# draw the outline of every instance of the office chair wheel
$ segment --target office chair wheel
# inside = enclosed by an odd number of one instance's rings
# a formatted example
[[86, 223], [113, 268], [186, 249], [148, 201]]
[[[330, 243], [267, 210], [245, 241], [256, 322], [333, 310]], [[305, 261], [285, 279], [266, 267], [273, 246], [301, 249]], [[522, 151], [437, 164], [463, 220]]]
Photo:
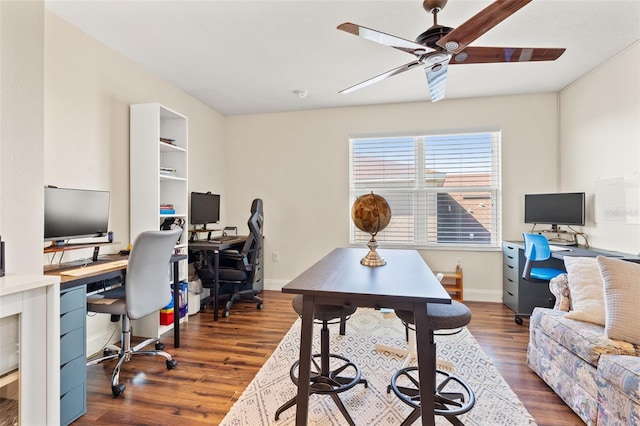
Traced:
[[119, 384], [115, 386], [112, 386], [112, 393], [114, 397], [115, 398], [119, 396], [124, 392], [125, 388], [126, 388], [124, 384]]
[[516, 315], [514, 319], [516, 324], [521, 325], [523, 324], [523, 319], [519, 316]]
[[262, 302], [258, 302], [256, 306], [258, 310], [262, 310], [264, 306]]
[[103, 351], [103, 357], [107, 357], [112, 355], [116, 353], [117, 352], [113, 350], [108, 348], [104, 348]]
[[166, 366], [168, 370], [170, 370], [174, 369], [177, 365], [177, 360], [173, 359], [166, 361]]
[[158, 341], [155, 345], [155, 349], [161, 351], [163, 351], [165, 349], [165, 345], [163, 343], [159, 342]]
[[224, 311], [223, 309], [222, 316], [225, 318], [229, 317], [230, 313], [230, 311], [225, 309]]

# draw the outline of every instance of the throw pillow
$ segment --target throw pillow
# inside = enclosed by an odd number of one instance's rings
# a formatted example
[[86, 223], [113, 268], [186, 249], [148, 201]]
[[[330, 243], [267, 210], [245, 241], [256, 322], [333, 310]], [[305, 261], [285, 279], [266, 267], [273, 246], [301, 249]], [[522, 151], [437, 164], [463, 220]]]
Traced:
[[612, 339], [622, 340], [636, 344], [640, 344], [640, 264], [616, 259], [599, 256], [597, 260], [604, 282], [604, 288], [606, 319], [605, 334]]
[[568, 276], [568, 284], [571, 296], [571, 300], [572, 310], [564, 317], [571, 319], [589, 322], [604, 326], [606, 321], [603, 282], [596, 258], [586, 257], [579, 257], [565, 256], [564, 261]]

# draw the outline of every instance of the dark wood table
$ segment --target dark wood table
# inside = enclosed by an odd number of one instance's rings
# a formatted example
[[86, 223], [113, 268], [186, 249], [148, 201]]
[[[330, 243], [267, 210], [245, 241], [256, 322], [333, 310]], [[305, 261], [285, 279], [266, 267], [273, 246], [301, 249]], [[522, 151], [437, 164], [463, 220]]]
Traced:
[[361, 265], [359, 260], [366, 255], [368, 249], [344, 248], [337, 248], [282, 288], [282, 293], [303, 294], [303, 304], [296, 420], [296, 426], [307, 425], [309, 385], [311, 358], [314, 305], [319, 304], [378, 308], [389, 308], [414, 311], [417, 347], [420, 388], [421, 399], [422, 425], [435, 425], [433, 397], [435, 380], [435, 373], [431, 368], [435, 355], [435, 347], [430, 347], [427, 311], [427, 303], [451, 304], [451, 298], [416, 250], [378, 250], [380, 254], [388, 263], [384, 266], [373, 268]]

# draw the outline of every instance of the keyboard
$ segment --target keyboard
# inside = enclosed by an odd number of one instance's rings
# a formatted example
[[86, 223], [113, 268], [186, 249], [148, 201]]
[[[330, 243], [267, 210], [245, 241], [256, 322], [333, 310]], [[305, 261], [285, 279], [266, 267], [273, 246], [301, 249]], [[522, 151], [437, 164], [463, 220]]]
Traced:
[[214, 243], [220, 243], [227, 242], [235, 240], [239, 239], [238, 238], [237, 236], [218, 236], [220, 237], [215, 237], [208, 240]]
[[62, 271], [59, 273], [60, 275], [76, 277], [80, 276], [89, 275], [98, 272], [116, 268], [120, 268], [127, 265], [129, 260], [125, 259], [120, 260], [90, 265], [73, 269]]

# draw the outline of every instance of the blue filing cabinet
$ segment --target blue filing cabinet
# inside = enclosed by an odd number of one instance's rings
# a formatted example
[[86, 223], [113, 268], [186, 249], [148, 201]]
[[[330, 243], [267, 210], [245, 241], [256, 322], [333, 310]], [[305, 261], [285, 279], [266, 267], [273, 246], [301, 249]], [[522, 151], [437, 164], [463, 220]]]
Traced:
[[68, 425], [86, 412], [86, 286], [79, 286], [65, 290], [61, 290], [60, 297], [60, 419], [60, 425]]

